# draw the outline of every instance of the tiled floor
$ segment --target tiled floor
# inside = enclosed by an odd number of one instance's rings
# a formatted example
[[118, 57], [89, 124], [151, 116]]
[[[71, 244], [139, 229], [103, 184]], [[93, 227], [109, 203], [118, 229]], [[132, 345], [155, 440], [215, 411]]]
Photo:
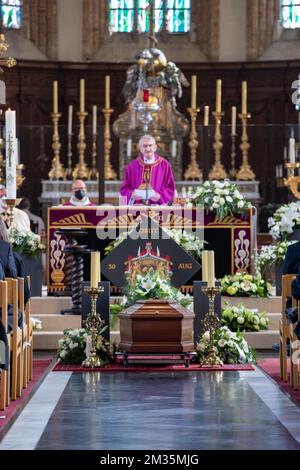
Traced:
[[0, 445], [0, 449], [107, 449], [143, 449], [147, 450], [160, 449], [168, 450], [195, 449], [300, 449], [300, 409], [269, 380], [258, 368], [255, 372], [189, 372], [177, 374], [173, 372], [165, 373], [93, 373], [75, 374], [58, 372], [50, 373], [34, 397]]

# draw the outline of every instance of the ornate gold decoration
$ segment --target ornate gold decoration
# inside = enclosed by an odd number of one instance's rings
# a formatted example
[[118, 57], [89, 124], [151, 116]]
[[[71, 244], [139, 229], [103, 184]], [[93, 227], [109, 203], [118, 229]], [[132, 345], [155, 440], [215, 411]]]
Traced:
[[200, 108], [193, 108], [189, 107], [188, 111], [191, 117], [191, 128], [189, 144], [191, 156], [191, 161], [184, 175], [184, 180], [202, 180], [203, 176], [201, 169], [199, 167], [197, 160], [197, 151], [198, 145], [196, 125], [196, 121], [197, 115], [200, 111]]
[[66, 175], [67, 179], [71, 180], [72, 178], [72, 138], [73, 134], [71, 133], [72, 134], [68, 134], [68, 148], [67, 152], [68, 166], [66, 170]]
[[112, 145], [111, 141], [110, 124], [110, 118], [113, 111], [113, 109], [109, 108], [105, 108], [101, 110], [104, 114], [105, 119], [104, 142], [104, 174], [105, 180], [113, 180], [117, 178], [117, 174], [116, 173], [113, 169], [110, 160], [110, 152]]
[[58, 123], [62, 113], [51, 113], [51, 117], [53, 122], [53, 130], [52, 147], [54, 154], [52, 161], [51, 171], [47, 174], [50, 180], [56, 180], [65, 179], [66, 175], [65, 176], [65, 171], [61, 162], [60, 161], [60, 152], [61, 146], [59, 138], [58, 127]]
[[58, 221], [55, 221], [51, 224], [55, 226], [56, 224], [57, 226], [64, 225], [93, 225], [92, 222], [88, 222], [85, 217], [85, 214], [83, 213], [78, 213], [65, 218]]
[[97, 163], [97, 134], [93, 134], [92, 139], [92, 167], [90, 171], [89, 179], [92, 180], [97, 180], [98, 178]]
[[204, 359], [201, 365], [206, 366], [212, 366], [223, 365], [223, 364], [216, 351], [214, 345], [214, 334], [216, 329], [220, 327], [220, 321], [216, 315], [214, 310], [214, 306], [215, 298], [220, 289], [215, 287], [211, 287], [209, 288], [203, 288], [202, 291], [208, 296], [209, 304], [209, 310], [205, 317], [203, 321], [203, 326], [205, 331], [209, 331], [209, 348], [208, 355]]
[[[25, 165], [23, 164], [18, 164], [16, 167], [16, 181], [17, 189], [19, 189], [22, 185], [26, 178], [24, 177], [22, 173], [25, 167]], [[1, 162], [0, 164], [1, 166]]]
[[101, 332], [103, 322], [99, 313], [98, 314], [96, 309], [98, 296], [103, 293], [104, 289], [103, 287], [91, 288], [93, 287], [89, 287], [84, 289], [89, 295], [91, 299], [91, 311], [88, 316], [85, 325], [87, 331], [91, 336], [92, 344], [90, 354], [87, 358], [83, 361], [82, 366], [88, 368], [101, 367], [103, 364], [100, 358], [97, 356], [96, 351], [97, 339]]
[[210, 180], [222, 180], [226, 178], [227, 174], [221, 162], [221, 154], [223, 146], [222, 140], [221, 127], [222, 118], [225, 113], [216, 111], [212, 113], [215, 118], [216, 125], [215, 126], [215, 141], [213, 146], [215, 153], [215, 162], [213, 166], [208, 175]]
[[296, 198], [300, 200], [300, 193], [299, 189], [300, 181], [300, 176], [295, 176], [295, 170], [299, 168], [300, 164], [298, 163], [286, 163], [285, 166], [287, 168], [287, 172], [288, 172], [287, 178], [284, 178], [284, 185], [289, 188], [292, 193]]
[[221, 225], [235, 225], [233, 226], [240, 225], [244, 225], [246, 221], [238, 219], [237, 218], [233, 216], [228, 215], [220, 219], [217, 215], [213, 221], [208, 223], [207, 226], [216, 225], [216, 224]]
[[63, 271], [59, 269], [55, 269], [57, 270], [52, 271], [51, 275], [51, 279], [52, 279], [55, 285], [61, 285], [63, 282], [65, 275]]
[[250, 147], [248, 140], [247, 127], [247, 122], [251, 117], [251, 115], [247, 113], [246, 114], [240, 113], [239, 116], [242, 122], [242, 132], [241, 143], [240, 148], [242, 152], [242, 164], [236, 176], [236, 180], [255, 180], [255, 175], [250, 166], [248, 159], [248, 154]]
[[2, 214], [3, 218], [6, 223], [7, 226], [10, 227], [13, 221], [14, 212], [14, 208], [21, 203], [21, 198], [9, 199], [11, 198], [4, 197], [3, 200], [5, 201], [6, 207], [5, 211]]
[[88, 179], [89, 175], [89, 170], [85, 162], [85, 152], [86, 148], [85, 137], [84, 121], [88, 114], [87, 112], [83, 111], [78, 111], [77, 114], [79, 121], [80, 125], [79, 130], [77, 147], [78, 151], [78, 156], [79, 160], [72, 174], [73, 179]]
[[237, 171], [236, 168], [235, 163], [236, 165], [236, 139], [237, 135], [236, 134], [232, 134], [231, 137], [232, 142], [231, 151], [231, 167], [229, 173], [230, 177], [232, 180], [235, 179]]
[[[0, 66], [6, 66], [9, 68], [10, 68], [14, 67], [17, 63], [17, 62], [14, 58], [10, 57], [6, 58], [1, 57], [0, 60]], [[0, 56], [4, 56], [2, 55], [8, 50], [9, 46], [5, 41], [5, 35], [1, 33], [0, 36]], [[2, 71], [3, 73], [3, 71], [0, 67], [0, 71]]]

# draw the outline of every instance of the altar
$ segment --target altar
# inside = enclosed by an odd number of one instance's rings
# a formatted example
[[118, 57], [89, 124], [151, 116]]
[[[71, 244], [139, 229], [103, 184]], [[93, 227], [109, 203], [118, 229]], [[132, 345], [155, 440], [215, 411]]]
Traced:
[[[66, 241], [63, 234], [56, 231], [67, 228], [82, 229], [86, 230], [86, 235], [80, 238], [80, 243], [92, 250], [100, 251], [102, 260], [104, 256], [104, 248], [120, 234], [129, 230], [138, 224], [142, 217], [150, 217], [162, 227], [181, 230], [190, 230], [200, 238], [207, 241], [206, 249], [214, 250], [216, 263], [216, 277], [220, 278], [227, 274], [233, 274], [237, 271], [246, 271], [250, 273], [253, 269], [252, 262], [255, 239], [255, 227], [252, 209], [248, 210], [244, 215], [237, 214], [220, 219], [214, 213], [206, 211], [200, 208], [188, 208], [180, 206], [124, 206], [114, 207], [110, 205], [90, 207], [61, 206], [48, 208], [48, 249], [47, 253], [48, 289], [49, 293], [61, 292], [65, 290], [66, 269], [67, 265], [65, 251]], [[85, 280], [88, 280], [89, 272], [89, 256], [85, 257]], [[201, 279], [201, 270], [196, 274], [195, 279]], [[188, 283], [192, 285], [193, 278]]]

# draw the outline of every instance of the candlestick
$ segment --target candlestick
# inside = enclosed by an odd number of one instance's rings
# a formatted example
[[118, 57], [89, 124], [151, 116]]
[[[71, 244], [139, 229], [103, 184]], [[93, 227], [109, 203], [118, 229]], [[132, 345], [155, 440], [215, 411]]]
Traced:
[[222, 80], [218, 79], [220, 80], [217, 80], [216, 94], [216, 111], [217, 113], [221, 113], [222, 111]]
[[232, 108], [232, 114], [231, 131], [231, 135], [236, 135], [236, 123], [237, 113], [237, 109], [234, 105]]
[[246, 115], [247, 113], [247, 83], [248, 82], [244, 81], [242, 83], [242, 114]]
[[85, 83], [84, 79], [81, 79], [80, 82], [80, 112], [85, 112]]
[[9, 110], [5, 112], [6, 143], [6, 181], [7, 199], [16, 199], [16, 144], [17, 146], [16, 137], [16, 112], [9, 109]]
[[97, 106], [95, 105], [93, 105], [93, 134], [97, 134]]
[[69, 135], [72, 134], [72, 126], [73, 110], [73, 105], [69, 105], [68, 112], [68, 133]]
[[207, 250], [203, 250], [202, 253], [202, 281], [204, 282], [208, 282], [208, 252]]
[[208, 288], [214, 288], [215, 286], [215, 260], [214, 251], [208, 251], [207, 257], [208, 275]]
[[110, 108], [110, 76], [105, 76], [105, 108], [108, 109]]
[[176, 140], [172, 140], [171, 149], [171, 155], [174, 159], [176, 157], [177, 149], [177, 142]]
[[250, 147], [247, 130], [247, 123], [251, 116], [250, 114], [238, 114], [242, 122], [242, 130], [241, 143], [240, 148], [242, 152], [242, 163], [240, 168], [236, 176], [236, 180], [255, 180], [255, 175], [249, 163], [248, 155]]
[[191, 107], [192, 109], [196, 109], [196, 105], [197, 87], [197, 76], [195, 75], [192, 76], [191, 89]]
[[117, 178], [117, 174], [116, 173], [112, 167], [110, 160], [110, 152], [112, 145], [111, 139], [110, 124], [110, 118], [113, 111], [113, 109], [109, 109], [106, 108], [102, 109], [104, 115], [105, 120], [104, 133], [104, 178], [107, 180], [113, 180]]
[[204, 126], [207, 127], [209, 126], [209, 106], [205, 106], [204, 109]]
[[58, 113], [58, 83], [59, 82], [55, 81], [53, 83], [53, 113]]
[[294, 164], [296, 161], [295, 143], [295, 138], [291, 137], [289, 140], [289, 159], [290, 163]]
[[91, 288], [96, 288], [98, 287], [98, 283], [100, 279], [100, 273], [99, 275], [100, 267], [100, 253], [98, 252], [91, 252], [91, 258], [90, 277], [90, 284]]
[[200, 110], [199, 108], [191, 108], [193, 107], [187, 109], [191, 116], [191, 128], [189, 145], [190, 149], [191, 157], [191, 161], [187, 169], [184, 174], [184, 180], [197, 180], [201, 181], [203, 176], [202, 171], [199, 167], [197, 160], [197, 149], [199, 145], [198, 141], [197, 136], [196, 122], [197, 114]]
[[224, 113], [212, 112], [215, 119], [216, 124], [215, 129], [215, 134], [214, 138], [215, 140], [213, 146], [215, 153], [215, 159], [214, 164], [212, 168], [209, 172], [208, 176], [210, 180], [222, 180], [227, 178], [227, 174], [221, 161], [221, 156], [223, 145], [222, 141], [221, 126], [222, 117], [224, 116]]

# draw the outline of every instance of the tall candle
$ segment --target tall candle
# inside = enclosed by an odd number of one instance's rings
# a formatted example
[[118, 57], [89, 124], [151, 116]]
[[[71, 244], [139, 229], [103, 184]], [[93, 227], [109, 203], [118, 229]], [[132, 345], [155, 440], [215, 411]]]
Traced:
[[295, 142], [295, 138], [291, 137], [289, 140], [289, 159], [290, 163], [295, 164], [296, 162]]
[[91, 260], [90, 279], [90, 284], [92, 288], [97, 288], [98, 286], [99, 279], [100, 275], [100, 253], [98, 252], [91, 252]]
[[110, 76], [105, 76], [105, 108], [108, 109], [110, 108]]
[[84, 79], [81, 79], [80, 82], [80, 112], [84, 112], [85, 110], [85, 83]]
[[94, 135], [97, 134], [97, 105], [93, 105], [93, 122], [92, 131]]
[[203, 250], [202, 253], [202, 281], [204, 282], [208, 282], [208, 252], [207, 250]]
[[132, 140], [129, 138], [127, 141], [127, 156], [130, 157], [131, 157], [132, 147]]
[[237, 113], [237, 109], [234, 105], [232, 108], [232, 114], [231, 131], [231, 135], [236, 135], [236, 123]]
[[58, 113], [58, 83], [59, 82], [55, 81], [53, 83], [53, 113]]
[[217, 80], [216, 91], [216, 111], [218, 112], [222, 112], [222, 80], [218, 79], [220, 80]]
[[191, 108], [196, 109], [196, 105], [197, 99], [196, 100], [197, 94], [197, 76], [195, 75], [192, 76], [191, 89]]
[[242, 83], [242, 114], [247, 114], [247, 83], [248, 82], [244, 81]]
[[171, 149], [171, 155], [172, 157], [176, 157], [177, 149], [177, 142], [176, 140], [172, 140]]
[[204, 126], [207, 127], [209, 126], [209, 106], [205, 106], [204, 109]]
[[208, 251], [208, 288], [213, 287], [215, 287], [215, 264], [214, 251]]
[[17, 144], [16, 135], [16, 112], [9, 109], [5, 113], [5, 128], [6, 136], [5, 134], [6, 144], [6, 182], [7, 198], [12, 199], [16, 199], [16, 158], [17, 152], [16, 148]]
[[73, 110], [73, 105], [69, 105], [68, 112], [68, 133], [69, 135], [72, 134], [72, 126]]

